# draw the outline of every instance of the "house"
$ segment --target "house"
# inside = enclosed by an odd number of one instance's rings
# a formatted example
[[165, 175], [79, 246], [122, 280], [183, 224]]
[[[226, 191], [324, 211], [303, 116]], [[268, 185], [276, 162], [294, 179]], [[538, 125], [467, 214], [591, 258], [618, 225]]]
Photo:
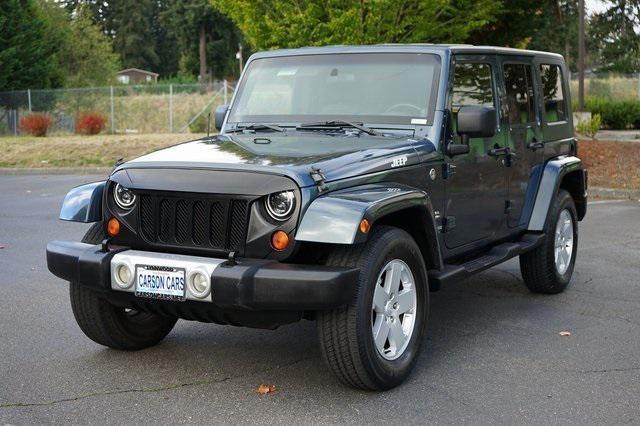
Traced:
[[135, 83], [156, 83], [158, 78], [159, 74], [149, 71], [139, 69], [135, 68], [129, 68], [117, 72], [117, 77], [118, 81], [124, 84]]

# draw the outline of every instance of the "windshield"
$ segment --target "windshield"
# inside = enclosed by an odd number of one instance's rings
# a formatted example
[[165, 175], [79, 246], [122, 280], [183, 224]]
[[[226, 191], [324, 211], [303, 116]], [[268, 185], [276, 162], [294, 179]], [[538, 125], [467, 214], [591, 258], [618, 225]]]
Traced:
[[239, 87], [228, 121], [232, 123], [304, 123], [333, 120], [344, 120], [364, 123], [402, 125], [431, 124], [436, 98], [440, 61], [438, 55], [411, 53], [352, 53], [348, 54], [325, 54], [262, 58], [251, 62]]

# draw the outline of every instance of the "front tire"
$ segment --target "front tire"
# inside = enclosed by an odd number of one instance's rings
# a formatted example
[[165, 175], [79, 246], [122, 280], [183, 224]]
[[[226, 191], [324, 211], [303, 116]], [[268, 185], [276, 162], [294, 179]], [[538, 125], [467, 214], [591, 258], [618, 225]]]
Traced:
[[520, 267], [524, 282], [528, 289], [533, 293], [552, 294], [560, 293], [565, 290], [571, 279], [575, 264], [578, 244], [578, 236], [577, 213], [573, 199], [567, 191], [561, 189], [557, 193], [550, 210], [547, 231], [547, 236], [543, 244], [535, 249], [520, 256]]
[[[77, 323], [87, 337], [99, 344], [116, 349], [125, 350], [139, 350], [155, 345], [163, 339], [172, 329], [177, 321], [175, 317], [163, 316], [151, 313], [138, 311], [116, 306], [101, 297], [100, 293], [77, 283], [70, 282], [70, 297], [73, 313]], [[103, 224], [95, 223], [87, 232], [81, 242], [91, 244], [99, 244], [105, 237]]]
[[353, 387], [368, 390], [384, 390], [392, 388], [403, 382], [410, 373], [416, 361], [427, 324], [429, 295], [426, 268], [418, 246], [409, 234], [400, 229], [384, 226], [373, 228], [367, 242], [361, 245], [338, 248], [331, 253], [328, 261], [329, 265], [359, 267], [360, 271], [356, 292], [348, 305], [334, 310], [319, 312], [317, 318], [320, 347], [326, 363], [335, 376], [342, 382]]

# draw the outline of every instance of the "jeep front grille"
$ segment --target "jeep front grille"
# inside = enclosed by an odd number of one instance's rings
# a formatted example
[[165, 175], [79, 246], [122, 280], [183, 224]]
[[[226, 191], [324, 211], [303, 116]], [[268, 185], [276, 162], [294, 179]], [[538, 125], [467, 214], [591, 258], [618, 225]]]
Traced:
[[147, 193], [140, 193], [139, 213], [140, 233], [145, 241], [152, 244], [191, 248], [200, 248], [218, 250], [242, 252], [245, 244], [248, 220], [249, 207], [249, 200], [219, 196], [196, 195], [190, 196]]

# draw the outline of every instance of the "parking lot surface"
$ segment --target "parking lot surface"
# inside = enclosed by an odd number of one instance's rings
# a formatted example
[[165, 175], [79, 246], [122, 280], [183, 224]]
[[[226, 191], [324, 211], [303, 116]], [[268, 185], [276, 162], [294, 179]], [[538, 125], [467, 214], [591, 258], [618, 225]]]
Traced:
[[[56, 220], [63, 196], [71, 186], [104, 178], [100, 176], [0, 176], [0, 401], [0, 424], [63, 423], [101, 424], [132, 423], [372, 423], [640, 423], [640, 202], [591, 202], [586, 219], [580, 225], [578, 260], [572, 282], [566, 293], [554, 296], [531, 295], [522, 284], [517, 259], [431, 295], [431, 313], [427, 340], [412, 376], [403, 386], [385, 393], [360, 392], [338, 384], [323, 364], [317, 344], [314, 322], [307, 321], [267, 331], [182, 321], [160, 345], [140, 352], [121, 352], [101, 347], [86, 338], [75, 323], [68, 301], [68, 285], [49, 273], [46, 268], [45, 245], [51, 239], [80, 239], [88, 226]], [[259, 396], [255, 390], [260, 383], [276, 385], [276, 393]], [[571, 336], [561, 336], [560, 331], [569, 331]]]

